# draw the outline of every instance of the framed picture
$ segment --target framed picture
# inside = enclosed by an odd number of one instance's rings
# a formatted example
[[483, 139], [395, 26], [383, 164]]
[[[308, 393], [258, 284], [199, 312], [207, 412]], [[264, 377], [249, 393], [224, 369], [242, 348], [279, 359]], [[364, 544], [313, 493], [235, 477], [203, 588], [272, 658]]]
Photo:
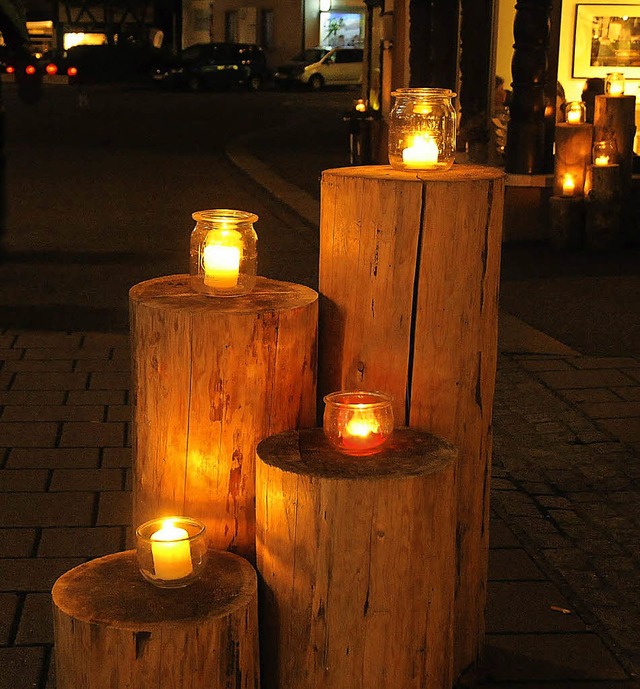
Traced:
[[576, 20], [574, 41], [573, 69], [572, 74], [573, 78], [605, 77], [607, 73], [619, 71], [624, 73], [626, 79], [640, 79], [640, 3], [634, 4], [577, 4], [576, 9]]

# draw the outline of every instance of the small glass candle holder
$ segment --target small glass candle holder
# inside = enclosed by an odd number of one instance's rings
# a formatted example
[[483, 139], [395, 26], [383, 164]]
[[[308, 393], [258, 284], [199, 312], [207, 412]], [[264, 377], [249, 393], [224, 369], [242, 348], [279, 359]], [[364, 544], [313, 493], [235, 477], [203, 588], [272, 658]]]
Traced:
[[432, 88], [402, 88], [392, 93], [396, 100], [389, 119], [389, 132], [388, 153], [390, 165], [398, 170], [449, 170], [454, 163], [456, 144], [456, 113], [451, 100], [457, 95], [448, 89]]
[[323, 422], [323, 430], [329, 442], [338, 450], [348, 455], [361, 456], [369, 455], [381, 450], [391, 437], [394, 426], [392, 396], [379, 392], [341, 391], [332, 393], [324, 397], [325, 407]]
[[192, 518], [176, 516], [148, 520], [136, 529], [136, 552], [140, 572], [145, 579], [160, 588], [180, 588], [193, 583], [200, 575], [206, 563], [207, 551], [206, 529], [204, 524]]
[[616, 158], [617, 150], [613, 141], [607, 140], [594, 142], [592, 149], [592, 159], [594, 166], [603, 167], [614, 163]]
[[190, 249], [190, 259], [191, 287], [196, 291], [215, 297], [237, 296], [251, 292], [256, 283], [257, 265], [257, 235], [252, 224], [258, 220], [258, 216], [250, 212], [226, 209], [216, 209], [195, 212], [192, 216], [197, 223], [191, 234]]
[[562, 181], [562, 191], [564, 197], [570, 197], [574, 196], [576, 190], [576, 186], [574, 177], [570, 174], [565, 174]]
[[569, 124], [582, 124], [586, 122], [586, 104], [582, 101], [571, 101], [566, 104], [565, 111], [565, 121]]
[[623, 73], [619, 72], [613, 72], [606, 75], [605, 82], [605, 95], [618, 96], [624, 95], [625, 87], [625, 78]]

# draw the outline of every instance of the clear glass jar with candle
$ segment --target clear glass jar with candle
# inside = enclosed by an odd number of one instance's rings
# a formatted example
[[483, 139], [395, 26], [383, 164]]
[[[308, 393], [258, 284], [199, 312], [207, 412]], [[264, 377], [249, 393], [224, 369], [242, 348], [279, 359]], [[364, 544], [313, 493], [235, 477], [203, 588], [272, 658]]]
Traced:
[[191, 234], [190, 251], [190, 263], [191, 285], [194, 290], [211, 296], [236, 296], [248, 293], [255, 287], [257, 268], [257, 235], [253, 226], [258, 219], [257, 215], [245, 211], [226, 209], [215, 209], [195, 212], [192, 216], [197, 223]]
[[342, 391], [332, 393], [324, 397], [325, 407], [323, 421], [324, 434], [334, 447], [345, 454], [357, 456], [370, 455], [382, 449], [393, 433], [394, 422], [391, 396], [381, 392]]
[[451, 100], [456, 94], [448, 89], [432, 88], [403, 88], [394, 92], [395, 104], [390, 114], [388, 152], [390, 164], [393, 168], [403, 170], [449, 170], [454, 162], [456, 146], [456, 113]]
[[617, 158], [617, 150], [615, 144], [612, 140], [595, 141], [592, 148], [592, 161], [595, 166], [603, 167], [615, 163]]
[[136, 553], [140, 572], [146, 580], [161, 588], [177, 588], [187, 586], [199, 577], [206, 563], [207, 553], [206, 529], [204, 524], [192, 518], [177, 516], [154, 519], [146, 522], [136, 529]]
[[613, 72], [606, 75], [605, 82], [605, 95], [616, 96], [624, 95], [625, 87], [625, 78], [623, 73], [619, 72]]
[[582, 124], [586, 122], [586, 104], [582, 101], [571, 101], [566, 104], [565, 111], [565, 121], [569, 124]]

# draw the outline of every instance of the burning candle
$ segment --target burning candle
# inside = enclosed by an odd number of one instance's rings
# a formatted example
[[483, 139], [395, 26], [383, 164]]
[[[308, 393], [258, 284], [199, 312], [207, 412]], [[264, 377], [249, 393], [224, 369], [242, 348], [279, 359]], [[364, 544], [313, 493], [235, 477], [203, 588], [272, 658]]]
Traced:
[[606, 75], [605, 84], [605, 94], [612, 96], [620, 96], [624, 95], [625, 85], [625, 81], [624, 74], [619, 72], [614, 72]]
[[438, 161], [439, 151], [438, 146], [434, 138], [430, 136], [416, 135], [409, 146], [403, 150], [402, 157], [404, 166], [408, 168], [417, 169], [431, 168], [435, 167]]
[[573, 196], [575, 191], [575, 183], [574, 179], [571, 175], [567, 174], [564, 178], [562, 187], [563, 195], [569, 197]]
[[151, 548], [155, 573], [156, 577], [163, 580], [175, 580], [184, 578], [191, 574], [193, 567], [188, 532], [184, 529], [176, 526], [173, 520], [167, 519], [162, 522], [162, 527], [151, 535]]
[[581, 101], [571, 101], [566, 104], [565, 113], [565, 119], [568, 124], [580, 124], [586, 121], [586, 105]]
[[240, 264], [242, 253], [242, 237], [238, 231], [223, 229], [210, 232], [203, 250], [202, 261], [204, 272], [204, 282], [206, 286], [224, 289], [236, 287], [238, 283]]
[[595, 158], [594, 163], [596, 166], [603, 167], [609, 165], [610, 159], [608, 155], [600, 155]]

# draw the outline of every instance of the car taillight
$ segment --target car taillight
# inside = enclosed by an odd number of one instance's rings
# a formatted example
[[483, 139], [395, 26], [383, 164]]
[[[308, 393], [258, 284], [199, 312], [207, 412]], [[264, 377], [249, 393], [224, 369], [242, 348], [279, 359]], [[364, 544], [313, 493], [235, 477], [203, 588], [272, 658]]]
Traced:
[[7, 66], [6, 68], [6, 72], [7, 74], [11, 74], [15, 73], [15, 68], [12, 66]]
[[78, 72], [77, 68], [72, 66], [67, 69], [67, 75], [72, 77], [77, 75], [79, 73]]
[[31, 75], [35, 74], [36, 70], [36, 68], [32, 65], [27, 65], [25, 69], [25, 71], [27, 75]]
[[52, 63], [48, 63], [50, 64], [47, 64], [45, 69], [46, 73], [50, 75], [54, 75], [57, 74], [58, 69], [56, 65]]

